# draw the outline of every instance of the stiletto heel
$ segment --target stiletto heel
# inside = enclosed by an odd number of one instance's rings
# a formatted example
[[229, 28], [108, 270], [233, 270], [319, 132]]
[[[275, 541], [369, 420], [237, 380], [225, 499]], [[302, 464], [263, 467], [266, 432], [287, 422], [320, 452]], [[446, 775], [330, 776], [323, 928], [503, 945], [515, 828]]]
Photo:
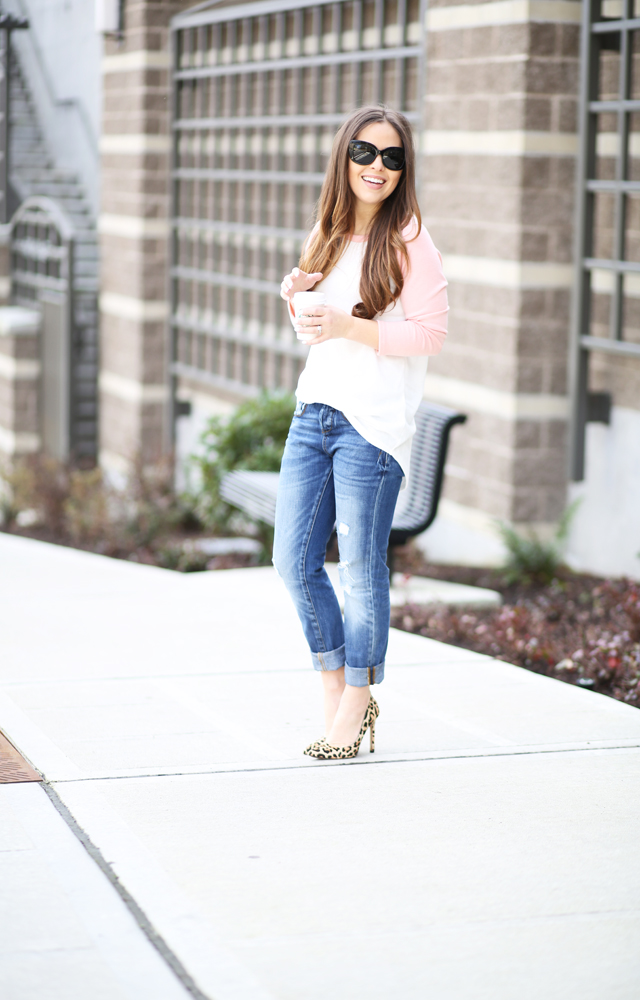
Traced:
[[304, 750], [304, 754], [319, 759], [347, 759], [355, 757], [359, 751], [361, 743], [368, 728], [370, 733], [370, 752], [373, 753], [375, 749], [375, 723], [379, 713], [379, 705], [371, 695], [358, 736], [353, 744], [343, 747], [336, 747], [329, 744], [325, 738], [314, 742]]

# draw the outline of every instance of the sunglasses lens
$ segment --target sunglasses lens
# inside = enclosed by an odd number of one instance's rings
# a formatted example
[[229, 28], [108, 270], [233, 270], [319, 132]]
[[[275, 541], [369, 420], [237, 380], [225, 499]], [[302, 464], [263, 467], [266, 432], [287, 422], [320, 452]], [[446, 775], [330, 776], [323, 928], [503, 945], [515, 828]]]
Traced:
[[377, 151], [374, 147], [367, 143], [355, 140], [352, 140], [349, 144], [349, 156], [356, 164], [367, 165], [373, 163], [377, 155]]
[[389, 147], [381, 152], [372, 144], [361, 140], [351, 140], [348, 147], [349, 157], [356, 163], [362, 165], [368, 165], [374, 162], [378, 155], [381, 155], [383, 165], [388, 169], [395, 171], [401, 170], [404, 166], [405, 161], [404, 150], [402, 147]]
[[383, 164], [386, 168], [394, 171], [398, 171], [402, 169], [404, 165], [404, 150], [400, 147], [389, 147], [383, 152], [382, 159]]

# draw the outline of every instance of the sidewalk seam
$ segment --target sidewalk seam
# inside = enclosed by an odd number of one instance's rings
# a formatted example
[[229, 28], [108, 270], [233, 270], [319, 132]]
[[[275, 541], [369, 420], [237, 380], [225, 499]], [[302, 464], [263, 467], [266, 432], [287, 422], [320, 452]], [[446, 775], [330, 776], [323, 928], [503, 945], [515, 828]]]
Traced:
[[604, 747], [576, 746], [561, 748], [524, 749], [500, 748], [495, 752], [475, 753], [449, 753], [438, 755], [372, 760], [366, 758], [334, 761], [330, 760], [319, 760], [314, 763], [287, 763], [263, 766], [233, 767], [193, 771], [148, 773], [120, 775], [82, 776], [70, 778], [50, 778], [51, 785], [158, 778], [195, 777], [222, 774], [252, 773], [265, 771], [296, 770], [316, 770], [320, 767], [349, 766], [347, 767], [410, 763], [422, 763], [455, 760], [481, 760], [489, 758], [556, 754], [628, 751], [640, 750], [640, 741], [629, 745], [622, 744]]
[[49, 782], [44, 781], [40, 785], [67, 826], [114, 888], [131, 914], [140, 929], [189, 994], [197, 1000], [213, 1000], [210, 996], [202, 992], [177, 956], [158, 932], [135, 899], [121, 882], [118, 876], [82, 827], [77, 822], [69, 809]]

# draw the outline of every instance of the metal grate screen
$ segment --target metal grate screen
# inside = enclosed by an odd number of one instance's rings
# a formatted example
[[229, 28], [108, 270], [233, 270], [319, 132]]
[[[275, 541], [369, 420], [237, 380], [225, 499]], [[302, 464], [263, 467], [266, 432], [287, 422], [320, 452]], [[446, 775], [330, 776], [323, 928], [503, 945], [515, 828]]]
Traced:
[[282, 0], [196, 10], [173, 20], [173, 225], [171, 281], [171, 320], [173, 331], [173, 374], [250, 395], [261, 389], [294, 389], [308, 350], [296, 341], [279, 289], [282, 277], [297, 261], [302, 242], [309, 229], [335, 131], [350, 111], [365, 103], [388, 103], [418, 123], [422, 88], [424, 0], [347, 0], [330, 2]]
[[599, 402], [588, 391], [589, 352], [596, 351], [640, 359], [640, 0], [585, 0], [583, 18], [580, 130], [581, 138], [578, 185], [578, 242], [576, 296], [572, 341], [572, 414], [573, 420], [572, 479], [584, 478], [584, 434], [586, 421], [594, 417], [591, 404]]
[[60, 205], [47, 197], [33, 196], [23, 201], [10, 222], [11, 303], [40, 310], [43, 321], [40, 352], [42, 367], [40, 418], [44, 450], [59, 460], [94, 461], [96, 452], [97, 410], [97, 297], [93, 278], [76, 274], [75, 257], [77, 235]]

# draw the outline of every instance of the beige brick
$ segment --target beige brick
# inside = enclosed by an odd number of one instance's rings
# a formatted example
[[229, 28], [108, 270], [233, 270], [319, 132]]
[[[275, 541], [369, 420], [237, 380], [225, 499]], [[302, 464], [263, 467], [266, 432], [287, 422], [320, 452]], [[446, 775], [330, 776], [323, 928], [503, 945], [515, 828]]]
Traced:
[[640, 411], [640, 359], [630, 358], [625, 358], [594, 352], [591, 357], [590, 386], [594, 391], [606, 391], [612, 394], [615, 405]]

